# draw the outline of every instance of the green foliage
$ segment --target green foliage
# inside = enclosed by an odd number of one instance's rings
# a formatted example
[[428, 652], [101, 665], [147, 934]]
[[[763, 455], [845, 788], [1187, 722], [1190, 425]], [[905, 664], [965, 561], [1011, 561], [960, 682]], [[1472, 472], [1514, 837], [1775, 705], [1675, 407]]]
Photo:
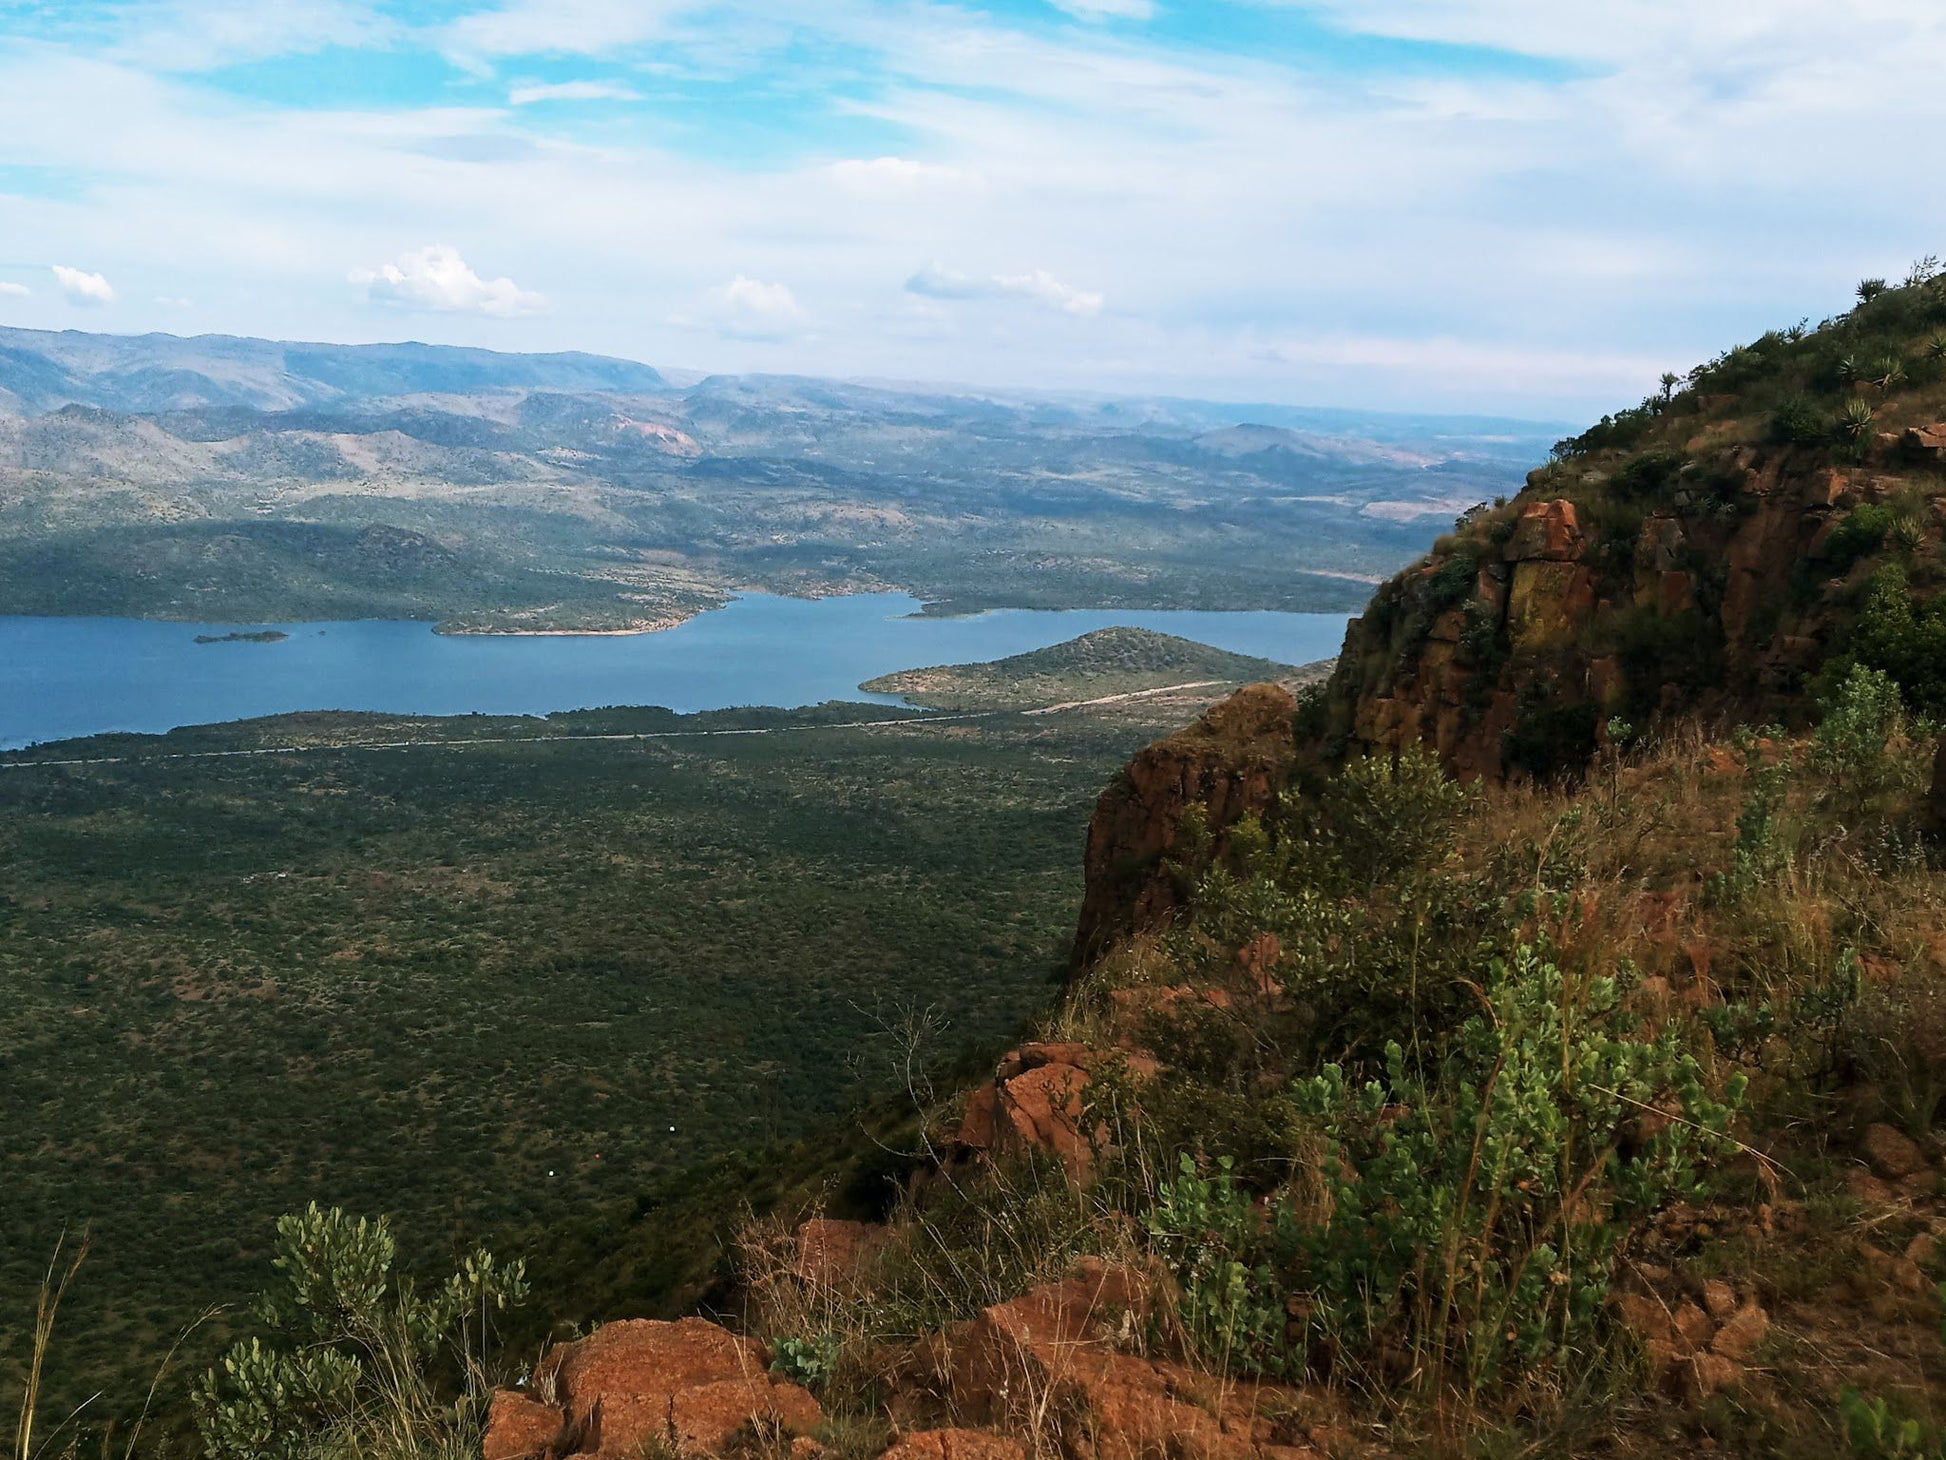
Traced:
[[1483, 986], [1486, 1011], [1469, 1020], [1429, 1068], [1415, 1067], [1396, 1043], [1389, 1049], [1386, 1078], [1355, 1089], [1336, 1065], [1299, 1086], [1300, 1101], [1325, 1132], [1330, 1220], [1305, 1234], [1315, 1304], [1310, 1321], [1318, 1340], [1361, 1356], [1401, 1343], [1416, 1366], [1473, 1390], [1586, 1346], [1599, 1318], [1621, 1234], [1631, 1221], [1699, 1191], [1705, 1165], [1731, 1148], [1726, 1134], [1742, 1085], [1718, 1101], [1704, 1091], [1700, 1067], [1674, 1031], [1643, 1039], [1629, 1032], [1612, 979], [1571, 980], [1538, 949], [1523, 947], [1493, 966]]
[[1789, 863], [1791, 852], [1782, 815], [1792, 767], [1787, 757], [1768, 757], [1758, 737], [1746, 728], [1738, 730], [1737, 741], [1744, 756], [1748, 792], [1737, 822], [1738, 833], [1730, 870], [1713, 874], [1706, 885], [1710, 900], [1720, 905], [1732, 904], [1770, 882]]
[[1833, 778], [1840, 790], [1870, 792], [1883, 782], [1887, 768], [1887, 748], [1890, 737], [1900, 729], [1904, 718], [1902, 699], [1898, 685], [1882, 671], [1854, 663], [1836, 694], [1824, 703], [1813, 754], [1813, 766]]
[[[547, 1260], [554, 1313], [660, 1312], [712, 1275], [718, 1227], [775, 1178], [766, 1162], [733, 1155], [803, 1138], [896, 1087], [897, 1022], [907, 1009], [951, 1008], [941, 1053], [994, 1052], [1051, 998], [1049, 976], [1073, 931], [1079, 844], [1099, 788], [1166, 720], [1075, 715], [939, 729], [828, 729], [828, 721], [871, 717], [846, 711], [748, 711], [689, 718], [644, 709], [414, 722], [411, 737], [532, 735], [517, 745], [154, 762], [151, 752], [409, 736], [399, 721], [367, 716], [296, 717], [108, 743], [134, 762], [92, 770], [10, 770], [1, 775], [0, 1087], [35, 1120], [0, 1123], [0, 1314], [30, 1312], [47, 1244], [71, 1217], [90, 1221], [100, 1278], [73, 1293], [49, 1372], [49, 1413], [105, 1391], [83, 1417], [131, 1415], [174, 1338], [212, 1304], [226, 1310], [192, 1334], [156, 1403], [173, 1413], [182, 1384], [244, 1335], [240, 1312], [260, 1283], [260, 1232], [322, 1191], [348, 1210], [385, 1215], [405, 1252], [480, 1242]], [[637, 1198], [667, 1207], [701, 1164], [711, 1163], [715, 1211], [684, 1217], [691, 1244], [660, 1239]], [[787, 733], [631, 743], [569, 742], [550, 735], [782, 727]], [[570, 1223], [587, 1234], [577, 1262], [554, 1261], [554, 1234]]]
[[1946, 712], [1946, 598], [1936, 597], [1924, 602], [1915, 601], [1904, 568], [1890, 563], [1875, 572], [1849, 645], [1856, 662], [1887, 673], [1898, 684], [1911, 708], [1934, 716]]
[[1287, 1203], [1273, 1204], [1267, 1223], [1258, 1211], [1251, 1194], [1235, 1180], [1233, 1158], [1221, 1156], [1207, 1176], [1187, 1152], [1180, 1155], [1177, 1174], [1159, 1186], [1154, 1204], [1143, 1214], [1143, 1226], [1156, 1252], [1168, 1264], [1177, 1284], [1176, 1316], [1189, 1351], [1221, 1372], [1282, 1375], [1302, 1370], [1301, 1355], [1294, 1355], [1287, 1340], [1287, 1316], [1273, 1255], [1293, 1248], [1296, 1222]]
[[1914, 1418], [1898, 1418], [1884, 1398], [1868, 1399], [1849, 1383], [1841, 1389], [1839, 1405], [1840, 1417], [1849, 1452], [1863, 1460], [1937, 1460], [1946, 1454], [1946, 1440], [1937, 1429]]
[[1177, 1278], [1179, 1323], [1195, 1353], [1228, 1371], [1293, 1375], [1319, 1363], [1399, 1370], [1389, 1377], [1475, 1392], [1584, 1348], [1594, 1338], [1622, 1233], [1632, 1221], [1700, 1190], [1706, 1164], [1730, 1148], [1726, 1130], [1742, 1086], [1717, 1101], [1704, 1091], [1700, 1066], [1675, 1032], [1639, 1038], [1626, 1026], [1612, 980], [1571, 980], [1539, 950], [1525, 946], [1491, 965], [1480, 994], [1486, 1006], [1421, 1057], [1389, 1044], [1382, 1078], [1355, 1085], [1338, 1063], [1294, 1084], [1294, 1098], [1321, 1138], [1314, 1175], [1326, 1192], [1324, 1213], [1300, 1220], [1294, 1198], [1281, 1195], [1260, 1212], [1226, 1160], [1207, 1173], [1185, 1154], [1144, 1217], [1145, 1230]]
[[1320, 787], [1312, 810], [1304, 815], [1302, 834], [1307, 850], [1304, 870], [1314, 885], [1354, 888], [1402, 878], [1432, 865], [1452, 849], [1459, 820], [1473, 803], [1473, 791], [1450, 777], [1431, 754], [1415, 744], [1393, 755], [1371, 755], [1349, 763]]
[[1540, 780], [1564, 773], [1574, 774], [1587, 766], [1597, 746], [1598, 709], [1591, 701], [1556, 703], [1537, 681], [1533, 693], [1524, 694], [1516, 705], [1516, 723], [1505, 739], [1504, 752], [1508, 765]]
[[1890, 505], [1867, 503], [1852, 509], [1828, 535], [1825, 546], [1826, 557], [1835, 573], [1845, 573], [1859, 560], [1878, 551], [1898, 518]]
[[297, 1460], [320, 1453], [461, 1456], [476, 1442], [488, 1387], [484, 1370], [494, 1317], [527, 1297], [523, 1263], [502, 1267], [485, 1250], [475, 1250], [445, 1282], [426, 1293], [394, 1271], [395, 1245], [385, 1220], [352, 1219], [338, 1209], [321, 1210], [314, 1205], [277, 1221], [276, 1281], [257, 1304], [256, 1316], [270, 1333], [238, 1344], [203, 1378], [195, 1393], [198, 1431], [211, 1460]]
[[1656, 499], [1666, 496], [1674, 487], [1686, 463], [1686, 457], [1682, 452], [1670, 447], [1656, 447], [1632, 456], [1613, 474], [1612, 485], [1616, 492], [1626, 500]]
[[1781, 445], [1823, 445], [1831, 439], [1834, 424], [1829, 416], [1804, 395], [1792, 395], [1780, 403], [1773, 415], [1769, 432], [1771, 440]]
[[836, 1369], [840, 1358], [840, 1341], [835, 1334], [825, 1333], [809, 1337], [781, 1336], [773, 1340], [772, 1370], [793, 1382], [815, 1391], [823, 1389]]

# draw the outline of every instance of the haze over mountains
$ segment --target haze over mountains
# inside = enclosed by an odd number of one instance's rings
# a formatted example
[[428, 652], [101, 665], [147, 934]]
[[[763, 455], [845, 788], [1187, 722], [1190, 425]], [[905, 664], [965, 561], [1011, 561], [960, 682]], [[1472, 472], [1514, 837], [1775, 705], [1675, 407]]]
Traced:
[[434, 617], [457, 629], [619, 629], [665, 624], [748, 588], [814, 594], [903, 587], [947, 611], [998, 606], [1350, 609], [1463, 506], [1514, 490], [1556, 433], [1543, 425], [1481, 418], [1412, 418], [1163, 399], [1111, 400], [762, 376], [713, 376], [681, 383], [646, 365], [582, 354], [521, 355], [417, 344], [339, 346], [218, 337], [116, 336], [0, 329], [0, 612], [122, 614], [218, 620], [359, 616]]

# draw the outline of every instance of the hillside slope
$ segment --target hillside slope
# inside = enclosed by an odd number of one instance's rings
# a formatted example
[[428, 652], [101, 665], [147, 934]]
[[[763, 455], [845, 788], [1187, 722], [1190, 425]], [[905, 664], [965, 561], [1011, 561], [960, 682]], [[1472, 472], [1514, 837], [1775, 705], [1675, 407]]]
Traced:
[[[215, 337], [121, 337], [0, 330], [0, 613], [89, 613], [237, 622], [331, 617], [435, 617], [456, 629], [643, 629], [708, 609], [742, 588], [815, 595], [901, 588], [954, 612], [995, 606], [1348, 610], [1427, 541], [1426, 523], [1511, 486], [1546, 437], [1536, 427], [1483, 419], [1406, 418], [1166, 400], [1092, 400], [781, 377], [710, 377], [675, 387], [647, 366], [577, 355], [522, 356], [412, 344], [343, 347]], [[373, 530], [413, 551], [373, 554], [359, 539]]]
[[1773, 331], [1669, 382], [1665, 392], [1561, 444], [1515, 498], [1466, 514], [1428, 557], [1384, 586], [1350, 630], [1321, 724], [1336, 753], [1426, 744], [1450, 768], [1466, 776], [1541, 775], [1586, 763], [1614, 719], [1640, 730], [1670, 711], [1742, 718], [1803, 717], [1853, 659], [1893, 673], [1917, 709], [1946, 708], [1946, 603], [1933, 603], [1942, 579], [1941, 512], [1946, 486], [1946, 281], [1927, 263], [1901, 288], [1867, 281], [1857, 307], [1816, 327]]
[[898, 695], [914, 704], [935, 709], [978, 710], [1041, 707], [1068, 701], [1140, 693], [1172, 686], [1238, 684], [1299, 674], [1297, 667], [1227, 651], [1179, 637], [1131, 627], [1109, 627], [1049, 647], [985, 663], [917, 668], [881, 676], [859, 686], [867, 692]]

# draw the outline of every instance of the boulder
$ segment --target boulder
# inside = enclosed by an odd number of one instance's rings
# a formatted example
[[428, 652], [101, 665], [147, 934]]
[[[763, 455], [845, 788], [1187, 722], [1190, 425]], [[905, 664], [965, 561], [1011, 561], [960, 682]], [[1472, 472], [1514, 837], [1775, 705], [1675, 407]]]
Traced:
[[1556, 561], [1563, 562], [1578, 559], [1585, 547], [1575, 504], [1564, 498], [1550, 501], [1530, 502], [1524, 506], [1503, 555], [1508, 562]]
[[966, 1429], [936, 1429], [910, 1433], [901, 1437], [881, 1455], [880, 1460], [1025, 1460], [1025, 1449], [1017, 1441], [985, 1431]]
[[551, 1453], [560, 1453], [565, 1417], [560, 1409], [513, 1390], [501, 1390], [492, 1395], [483, 1447], [483, 1460], [525, 1460]]
[[1861, 1138], [1861, 1149], [1877, 1175], [1888, 1180], [1897, 1181], [1912, 1175], [1925, 1167], [1925, 1158], [1917, 1144], [1897, 1129], [1887, 1124], [1876, 1123], [1867, 1127]]
[[[485, 1452], [488, 1460], [512, 1460], [542, 1452], [633, 1460], [650, 1446], [667, 1445], [698, 1456], [722, 1456], [740, 1436], [753, 1431], [774, 1437], [805, 1434], [822, 1420], [821, 1408], [808, 1392], [770, 1374], [763, 1346], [698, 1317], [672, 1322], [633, 1320], [608, 1324], [583, 1340], [551, 1348], [536, 1367], [530, 1395], [501, 1390], [493, 1399]], [[537, 1441], [552, 1416], [551, 1440]]]

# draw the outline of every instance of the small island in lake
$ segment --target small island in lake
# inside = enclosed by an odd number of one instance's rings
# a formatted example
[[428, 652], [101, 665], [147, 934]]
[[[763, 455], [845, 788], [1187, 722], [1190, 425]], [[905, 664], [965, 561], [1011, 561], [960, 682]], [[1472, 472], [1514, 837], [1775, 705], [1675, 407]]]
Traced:
[[283, 641], [289, 637], [288, 633], [278, 630], [260, 630], [256, 631], [235, 631], [221, 635], [199, 634], [193, 637], [196, 644], [240, 643], [275, 643]]

